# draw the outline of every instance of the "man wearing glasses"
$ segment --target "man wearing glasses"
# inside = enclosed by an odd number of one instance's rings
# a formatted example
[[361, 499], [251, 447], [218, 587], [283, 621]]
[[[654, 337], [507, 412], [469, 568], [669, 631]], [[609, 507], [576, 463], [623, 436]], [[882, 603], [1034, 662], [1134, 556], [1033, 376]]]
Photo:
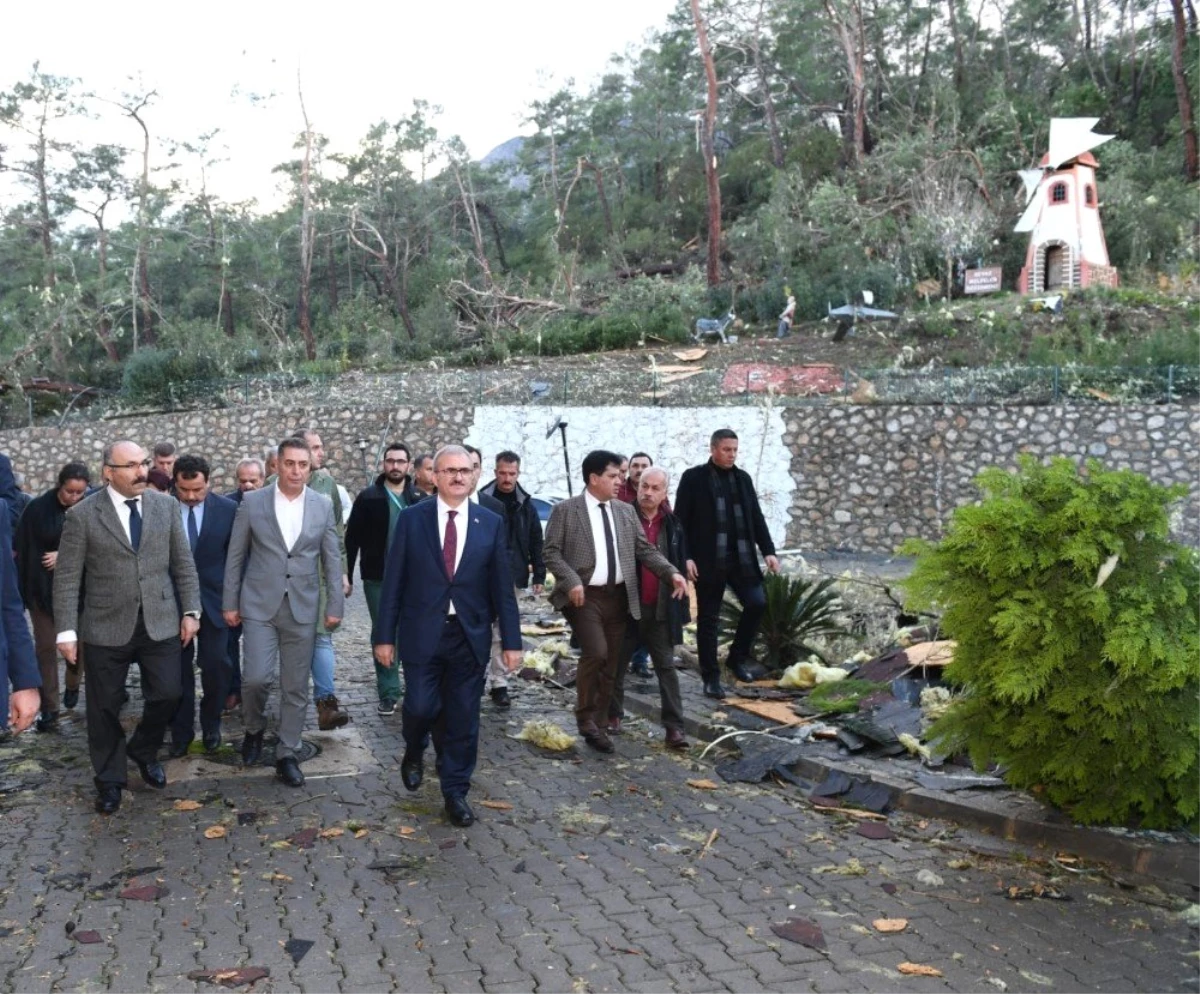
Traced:
[[[132, 758], [147, 786], [162, 790], [167, 778], [156, 756], [180, 697], [180, 651], [198, 631], [201, 608], [198, 578], [176, 500], [147, 489], [147, 475], [152, 463], [143, 448], [128, 439], [105, 447], [103, 478], [108, 486], [83, 499], [66, 515], [55, 568], [53, 590], [58, 649], [69, 664], [75, 664], [82, 639], [87, 692], [86, 709], [89, 748], [97, 790], [96, 810], [105, 815], [117, 812], [126, 780], [126, 758]], [[129, 663], [138, 660], [144, 691], [143, 715], [128, 744], [119, 720]]]
[[498, 515], [468, 500], [475, 474], [466, 448], [448, 444], [434, 458], [438, 498], [421, 502], [399, 516], [387, 558], [373, 638], [375, 658], [385, 668], [395, 667], [397, 654], [404, 668], [405, 695], [402, 710], [402, 731], [406, 746], [400, 777], [408, 790], [417, 791], [423, 780], [425, 747], [432, 736], [437, 758], [437, 770], [448, 820], [459, 828], [471, 825], [476, 818], [466, 799], [477, 758], [481, 695], [488, 661], [493, 619], [499, 619], [505, 665], [511, 673], [523, 659], [519, 617], [509, 566], [504, 522]]

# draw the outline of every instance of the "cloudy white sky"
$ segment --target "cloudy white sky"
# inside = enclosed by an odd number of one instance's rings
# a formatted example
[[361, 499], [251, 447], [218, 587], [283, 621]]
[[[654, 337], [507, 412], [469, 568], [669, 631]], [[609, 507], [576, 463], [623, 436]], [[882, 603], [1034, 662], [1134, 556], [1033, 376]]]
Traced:
[[[123, 90], [156, 89], [159, 95], [145, 115], [155, 137], [184, 141], [221, 128], [214, 145], [228, 160], [209, 177], [211, 190], [229, 201], [253, 197], [270, 206], [275, 185], [270, 168], [293, 155], [290, 145], [302, 126], [297, 93], [297, 69], [302, 77], [306, 104], [314, 129], [330, 138], [335, 150], [351, 150], [372, 122], [404, 116], [416, 97], [444, 107], [437, 124], [440, 136], [461, 135], [475, 158], [529, 127], [521, 121], [530, 102], [572, 79], [584, 86], [602, 73], [610, 55], [640, 44], [647, 31], [663, 27], [675, 0], [608, 0], [596, 5], [567, 0], [427, 0], [417, 3], [280, 3], [275, 0], [219, 0], [182, 4], [130, 0], [117, 6], [66, 0], [52, 4], [8, 3], [0, 27], [0, 86], [9, 89], [37, 60], [45, 73], [79, 78], [84, 88], [115, 99]], [[115, 109], [87, 128], [85, 139], [136, 145], [141, 138], [133, 123]]]

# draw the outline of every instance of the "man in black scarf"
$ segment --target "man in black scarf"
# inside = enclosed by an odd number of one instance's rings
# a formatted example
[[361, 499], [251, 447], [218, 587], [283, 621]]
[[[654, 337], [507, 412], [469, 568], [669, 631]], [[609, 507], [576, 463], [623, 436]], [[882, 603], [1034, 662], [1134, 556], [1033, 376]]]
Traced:
[[[66, 513], [90, 491], [90, 475], [83, 463], [71, 462], [61, 467], [56, 486], [32, 500], [23, 513], [18, 526], [15, 543], [18, 581], [24, 603], [29, 612], [33, 627], [35, 652], [41, 677], [40, 711], [36, 727], [39, 732], [51, 731], [58, 723], [60, 706], [58, 666], [57, 634], [53, 614], [53, 577]], [[67, 666], [64, 692], [61, 702], [68, 710], [77, 705], [83, 667], [78, 662]]]
[[719, 617], [726, 586], [732, 589], [742, 606], [742, 614], [727, 658], [727, 667], [737, 679], [748, 682], [763, 676], [765, 671], [752, 660], [751, 651], [766, 604], [757, 552], [761, 552], [771, 573], [779, 570], [775, 549], [750, 476], [735, 466], [738, 450], [738, 436], [727, 428], [715, 431], [710, 440], [710, 461], [684, 471], [677, 488], [675, 513], [683, 525], [691, 558], [688, 563], [689, 578], [696, 582], [698, 655], [705, 695], [717, 699], [724, 697], [716, 654]]

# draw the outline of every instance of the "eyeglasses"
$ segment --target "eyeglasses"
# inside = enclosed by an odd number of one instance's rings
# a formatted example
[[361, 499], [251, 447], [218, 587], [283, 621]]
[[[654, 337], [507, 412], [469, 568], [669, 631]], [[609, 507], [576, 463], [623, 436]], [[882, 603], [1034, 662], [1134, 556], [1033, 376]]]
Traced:
[[124, 464], [119, 464], [105, 463], [108, 468], [114, 469], [134, 471], [138, 469], [150, 469], [153, 465], [153, 460], [148, 458], [140, 462], [131, 462]]
[[472, 474], [475, 470], [469, 468], [444, 468], [436, 470], [436, 473], [452, 477], [466, 477]]

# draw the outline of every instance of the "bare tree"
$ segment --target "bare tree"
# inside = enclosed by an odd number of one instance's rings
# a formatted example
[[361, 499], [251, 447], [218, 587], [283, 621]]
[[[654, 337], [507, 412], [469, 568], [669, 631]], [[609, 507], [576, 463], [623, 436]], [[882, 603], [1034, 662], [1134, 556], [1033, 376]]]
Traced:
[[703, 155], [707, 189], [708, 244], [706, 277], [709, 285], [714, 286], [720, 282], [721, 200], [717, 160], [715, 152], [715, 132], [718, 103], [718, 83], [712, 49], [709, 41], [707, 28], [698, 0], [690, 1], [699, 47], [704, 66], [707, 86], [707, 97], [701, 133], [701, 151]]
[[844, 117], [853, 160], [856, 165], [866, 156], [866, 45], [863, 13], [861, 0], [822, 0], [831, 25], [846, 59], [850, 102], [849, 111]]
[[126, 95], [121, 106], [129, 117], [135, 121], [142, 132], [143, 140], [141, 157], [142, 167], [138, 185], [138, 204], [136, 218], [137, 236], [134, 265], [131, 272], [131, 290], [135, 305], [131, 308], [132, 330], [132, 349], [136, 352], [139, 346], [138, 311], [142, 316], [141, 338], [146, 345], [153, 345], [155, 340], [153, 319], [155, 312], [150, 289], [148, 270], [148, 200], [150, 192], [150, 134], [144, 116], [145, 109], [158, 94], [154, 89], [141, 94]]
[[311, 279], [314, 239], [314, 229], [311, 172], [314, 137], [304, 100], [301, 77], [299, 70], [297, 76], [299, 101], [304, 123], [303, 141], [304, 153], [301, 165], [300, 180], [302, 202], [300, 225], [300, 275], [298, 301], [298, 322], [304, 343], [306, 356], [310, 361], [316, 359], [316, 345], [311, 323]]

